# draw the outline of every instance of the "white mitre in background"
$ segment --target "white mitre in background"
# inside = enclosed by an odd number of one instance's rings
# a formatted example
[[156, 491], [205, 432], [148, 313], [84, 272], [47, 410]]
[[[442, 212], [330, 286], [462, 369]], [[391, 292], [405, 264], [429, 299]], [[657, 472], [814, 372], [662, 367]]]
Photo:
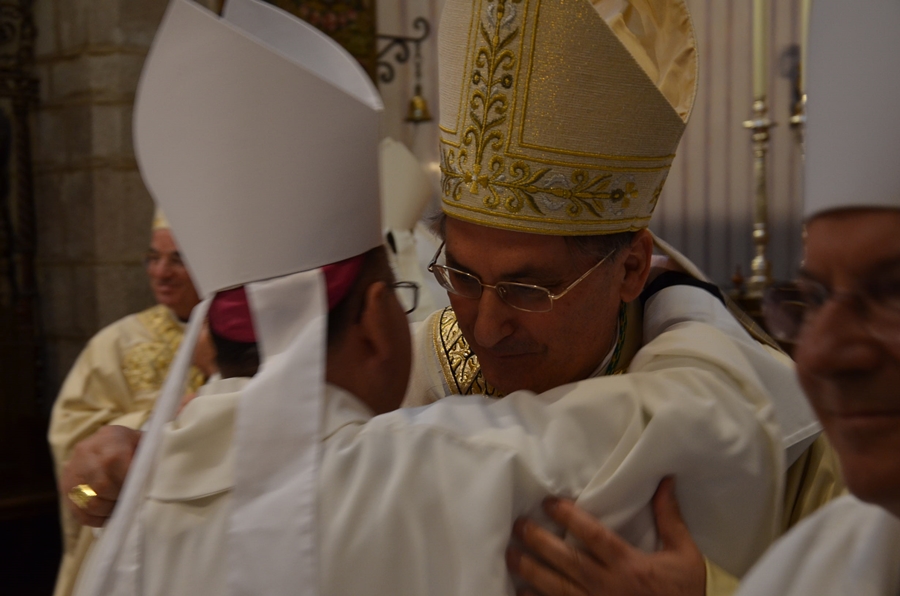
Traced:
[[900, 101], [900, 76], [896, 76], [900, 46], [896, 32], [900, 5], [894, 0], [868, 0], [864, 2], [822, 1], [817, 0], [811, 16], [808, 70], [808, 95], [806, 137], [804, 212], [806, 219], [830, 210], [848, 208], [900, 208], [900, 166], [900, 119], [897, 112]]
[[[900, 53], [900, 3], [895, 0], [816, 0], [812, 6], [809, 43], [804, 212], [807, 222], [821, 214], [847, 209], [900, 209], [900, 169], [896, 166], [900, 151], [900, 120], [896, 111], [900, 103], [900, 72], [897, 64]], [[821, 509], [793, 529], [769, 550], [743, 581], [738, 596], [784, 596], [831, 595], [878, 596], [900, 593], [900, 520], [885, 509], [862, 502], [853, 496], [844, 496]], [[842, 238], [832, 238], [838, 246]]]
[[427, 270], [427, 265], [440, 243], [421, 220], [433, 193], [433, 188], [419, 161], [404, 144], [388, 137], [381, 141], [380, 151], [382, 218], [389, 259], [398, 279], [417, 283], [420, 287], [418, 306], [407, 316], [411, 322], [422, 321], [438, 308], [450, 304], [445, 292]]

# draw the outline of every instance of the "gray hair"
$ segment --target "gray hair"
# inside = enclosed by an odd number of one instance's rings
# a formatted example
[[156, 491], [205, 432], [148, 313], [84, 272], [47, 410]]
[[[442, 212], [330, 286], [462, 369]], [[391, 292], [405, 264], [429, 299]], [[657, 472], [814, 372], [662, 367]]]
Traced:
[[[583, 236], [564, 236], [563, 238], [571, 252], [575, 255], [580, 256], [592, 261], [600, 260], [608, 255], [612, 256], [630, 245], [636, 233], [635, 231], [628, 231], [611, 234]], [[439, 212], [427, 218], [430, 229], [444, 242], [446, 235], [446, 224], [447, 216], [443, 211]]]

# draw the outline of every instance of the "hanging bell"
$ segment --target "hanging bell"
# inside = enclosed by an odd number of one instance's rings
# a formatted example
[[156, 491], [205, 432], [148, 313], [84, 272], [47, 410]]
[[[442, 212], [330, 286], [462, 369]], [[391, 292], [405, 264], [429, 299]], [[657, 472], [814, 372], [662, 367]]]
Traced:
[[420, 85], [416, 85], [415, 90], [415, 94], [409, 104], [407, 116], [405, 121], [415, 123], [427, 122], [432, 120], [426, 100], [422, 94]]

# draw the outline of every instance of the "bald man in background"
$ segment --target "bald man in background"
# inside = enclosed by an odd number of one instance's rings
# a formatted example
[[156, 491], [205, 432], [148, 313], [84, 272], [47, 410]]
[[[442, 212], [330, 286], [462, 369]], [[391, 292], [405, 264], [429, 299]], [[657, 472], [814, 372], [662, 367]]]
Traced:
[[[156, 304], [141, 312], [124, 317], [101, 330], [88, 342], [67, 376], [53, 407], [48, 436], [55, 462], [58, 486], [67, 491], [72, 485], [64, 479], [63, 468], [76, 451], [79, 442], [100, 432], [102, 436], [124, 436], [121, 428], [138, 429], [147, 421], [184, 333], [185, 323], [199, 299], [190, 276], [182, 260], [167, 220], [160, 210], [156, 212], [153, 222], [149, 247], [145, 257], [146, 270]], [[64, 551], [54, 596], [66, 596], [71, 593], [75, 578], [93, 538], [92, 530], [78, 522], [73, 515], [73, 497], [77, 500], [81, 495], [77, 487], [67, 494], [61, 494], [61, 518], [63, 531]], [[212, 350], [200, 349], [190, 376], [190, 388], [195, 391], [214, 370]], [[92, 486], [100, 498], [115, 499], [119, 490], [96, 482]]]

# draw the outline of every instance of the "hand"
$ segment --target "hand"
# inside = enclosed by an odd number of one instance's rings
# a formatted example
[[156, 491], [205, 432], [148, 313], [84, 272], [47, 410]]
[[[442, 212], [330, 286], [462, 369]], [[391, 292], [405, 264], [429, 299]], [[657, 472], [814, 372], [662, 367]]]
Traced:
[[64, 499], [68, 509], [80, 524], [95, 527], [102, 527], [111, 514], [131, 463], [132, 458], [142, 435], [140, 431], [117, 425], [109, 425], [100, 428], [96, 433], [80, 442], [75, 447], [71, 458], [62, 471], [58, 488], [66, 496], [72, 488], [82, 484], [88, 484], [98, 495], [90, 499], [82, 510], [68, 498]]
[[537, 592], [526, 590], [520, 596], [538, 593], [548, 596], [629, 595], [704, 596], [706, 579], [705, 562], [682, 519], [674, 493], [674, 478], [668, 477], [661, 482], [653, 498], [653, 506], [662, 549], [654, 553], [645, 553], [631, 546], [571, 501], [562, 499], [546, 499], [544, 508], [550, 517], [585, 545], [585, 550], [576, 548], [526, 518], [519, 519], [514, 526], [514, 535], [531, 551], [546, 562], [539, 561], [511, 545], [507, 551], [507, 565], [510, 571], [528, 582]]

